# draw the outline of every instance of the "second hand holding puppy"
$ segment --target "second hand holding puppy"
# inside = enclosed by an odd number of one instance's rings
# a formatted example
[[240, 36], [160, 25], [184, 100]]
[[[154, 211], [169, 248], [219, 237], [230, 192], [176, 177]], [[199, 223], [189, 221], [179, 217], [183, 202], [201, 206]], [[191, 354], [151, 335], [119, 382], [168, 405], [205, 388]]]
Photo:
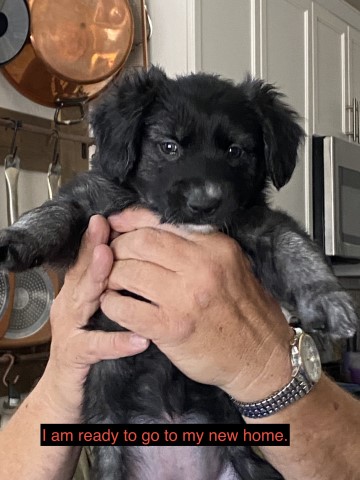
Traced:
[[[244, 402], [256, 400], [261, 393], [265, 397], [288, 382], [291, 375], [291, 368], [289, 360], [289, 343], [292, 333], [278, 305], [272, 297], [263, 290], [251, 271], [247, 259], [236, 242], [220, 232], [209, 234], [189, 233], [167, 225], [159, 225], [158, 218], [146, 210], [127, 211], [109, 218], [112, 229], [123, 234], [111, 243], [115, 261], [108, 283], [108, 290], [101, 296], [101, 308], [106, 315], [124, 327], [152, 340], [165, 355], [186, 375], [196, 381], [217, 386]], [[125, 289], [150, 300], [151, 304], [121, 295], [115, 291]]]

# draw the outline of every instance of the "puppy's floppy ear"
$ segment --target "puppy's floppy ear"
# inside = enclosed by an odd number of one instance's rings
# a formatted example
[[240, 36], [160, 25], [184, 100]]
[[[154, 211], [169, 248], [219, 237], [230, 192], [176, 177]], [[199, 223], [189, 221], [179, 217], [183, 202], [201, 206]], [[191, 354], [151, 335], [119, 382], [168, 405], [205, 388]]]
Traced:
[[143, 123], [147, 109], [154, 100], [159, 85], [166, 81], [167, 77], [162, 70], [156, 67], [151, 67], [148, 71], [137, 69], [128, 70], [120, 76], [108, 90], [99, 99], [91, 115], [90, 120], [94, 133], [97, 148], [94, 163], [94, 168], [99, 169], [104, 173], [120, 181], [124, 180], [126, 176], [134, 165], [141, 145], [141, 136]]
[[255, 109], [260, 119], [263, 134], [265, 161], [268, 174], [276, 188], [279, 189], [285, 185], [290, 179], [296, 164], [298, 146], [304, 138], [304, 132], [298, 123], [299, 119], [298, 114], [282, 101], [283, 95], [277, 91], [273, 85], [264, 83], [263, 81], [252, 79], [249, 76], [242, 85], [252, 105]]

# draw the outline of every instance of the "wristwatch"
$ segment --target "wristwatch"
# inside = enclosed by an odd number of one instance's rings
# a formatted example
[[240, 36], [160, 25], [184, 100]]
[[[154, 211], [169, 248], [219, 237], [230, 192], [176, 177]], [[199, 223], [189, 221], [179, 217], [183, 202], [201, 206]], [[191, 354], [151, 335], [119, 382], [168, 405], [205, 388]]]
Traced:
[[243, 416], [251, 418], [261, 418], [269, 416], [283, 409], [308, 394], [319, 380], [321, 375], [321, 363], [319, 353], [315, 343], [311, 336], [307, 334], [300, 328], [293, 328], [295, 334], [290, 344], [290, 356], [292, 368], [292, 378], [290, 382], [281, 389], [275, 392], [265, 399], [256, 402], [246, 403], [240, 402], [230, 397], [237, 407]]

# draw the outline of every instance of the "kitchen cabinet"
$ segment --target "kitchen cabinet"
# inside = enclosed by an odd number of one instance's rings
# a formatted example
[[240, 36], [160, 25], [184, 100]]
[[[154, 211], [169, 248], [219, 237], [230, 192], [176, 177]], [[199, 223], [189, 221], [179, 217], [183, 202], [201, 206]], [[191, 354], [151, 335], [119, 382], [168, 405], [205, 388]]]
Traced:
[[[309, 100], [312, 94], [311, 78], [312, 74], [311, 53], [311, 0], [278, 0], [272, 1], [260, 0], [259, 19], [257, 23], [260, 29], [254, 37], [260, 42], [259, 53], [259, 67], [255, 74], [269, 82], [274, 84], [288, 97], [284, 100], [293, 107], [299, 114], [301, 123], [304, 129], [308, 133], [312, 131], [312, 127], [310, 110], [311, 106]], [[310, 231], [312, 219], [312, 198], [310, 190], [311, 182], [311, 143], [308, 136], [299, 151], [299, 162], [289, 183], [278, 192], [272, 189], [271, 202], [273, 206], [287, 211]]]
[[252, 15], [252, 0], [226, 0], [222, 2], [214, 0], [153, 0], [148, 0], [148, 5], [153, 24], [153, 35], [149, 46], [151, 62], [164, 67], [168, 75], [184, 74], [199, 71], [205, 71], [219, 74], [237, 81], [241, 81], [246, 73], [252, 71], [253, 52], [251, 47], [253, 34]]
[[[360, 103], [360, 31], [348, 25], [348, 96], [347, 101], [348, 105], [352, 105], [355, 98]], [[355, 125], [355, 133], [358, 138], [352, 139], [360, 143], [360, 134], [359, 130], [360, 126], [359, 117], [356, 118], [359, 120], [354, 124], [354, 112], [349, 112], [347, 119], [348, 124], [347, 131], [353, 133]], [[359, 116], [359, 110], [356, 114]]]
[[322, 135], [334, 135], [347, 140], [348, 122], [347, 108], [349, 98], [348, 85], [348, 27], [346, 23], [325, 9], [314, 3], [313, 8], [313, 63], [314, 67], [313, 84], [313, 111], [314, 133]]
[[[354, 12], [354, 22], [359, 28], [349, 25], [349, 20], [344, 21], [324, 8], [314, 3], [313, 8], [313, 63], [314, 67], [313, 84], [313, 111], [314, 133], [322, 135], [334, 135], [349, 141], [355, 141], [360, 143], [359, 134], [359, 111], [353, 111], [353, 99], [360, 100], [360, 12]], [[354, 139], [354, 129], [356, 138]]]

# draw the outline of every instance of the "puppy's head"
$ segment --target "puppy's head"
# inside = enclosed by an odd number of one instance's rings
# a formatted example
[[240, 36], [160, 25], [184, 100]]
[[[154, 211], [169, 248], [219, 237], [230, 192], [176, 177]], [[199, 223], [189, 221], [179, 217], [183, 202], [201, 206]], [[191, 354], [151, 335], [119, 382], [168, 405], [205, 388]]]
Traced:
[[221, 227], [230, 221], [237, 210], [264, 203], [266, 186], [269, 180], [279, 189], [289, 180], [295, 167], [298, 146], [304, 133], [297, 123], [297, 116], [282, 100], [280, 94], [270, 85], [249, 78], [237, 85], [213, 75], [195, 74], [170, 80], [160, 69], [153, 67], [149, 71], [127, 73], [100, 102], [93, 115], [92, 121], [98, 149], [96, 165], [108, 177], [133, 189], [138, 193], [141, 203], [161, 215], [164, 222], [202, 225], [209, 224]]

